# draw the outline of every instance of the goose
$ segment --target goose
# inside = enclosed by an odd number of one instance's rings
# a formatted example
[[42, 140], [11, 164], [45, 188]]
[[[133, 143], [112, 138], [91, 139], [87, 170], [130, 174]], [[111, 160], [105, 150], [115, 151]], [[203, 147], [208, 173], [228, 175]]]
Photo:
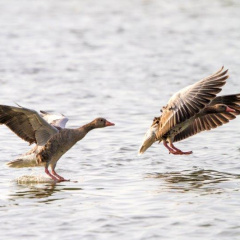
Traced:
[[[110, 122], [103, 118], [97, 118], [89, 123], [84, 125], [81, 127], [74, 129], [65, 128], [65, 125], [68, 120], [65, 116], [53, 115], [43, 111], [40, 112], [22, 107], [17, 107], [4, 105], [0, 105], [0, 125], [3, 124], [12, 130], [18, 136], [29, 143], [30, 145], [34, 143], [36, 144], [30, 151], [22, 155], [17, 159], [6, 163], [10, 167], [22, 167], [45, 166], [45, 173], [51, 177], [55, 181], [69, 181], [56, 173], [55, 169], [57, 162], [61, 157], [64, 154], [74, 145], [79, 141], [85, 137], [88, 132], [96, 128], [101, 128], [109, 126], [114, 126], [115, 124]], [[51, 174], [49, 171], [49, 166], [51, 170]]]
[[215, 73], [191, 85], [184, 88], [173, 95], [169, 100], [166, 106], [161, 109], [162, 115], [154, 118], [152, 124], [145, 135], [139, 150], [139, 155], [143, 154], [154, 142], [163, 142], [163, 145], [168, 149], [169, 154], [180, 155], [184, 155], [192, 154], [192, 151], [183, 151], [176, 147], [173, 143], [185, 139], [205, 130], [210, 130], [229, 122], [231, 120], [235, 119], [240, 113], [240, 94], [236, 94], [220, 96], [216, 96], [222, 89], [226, 82], [228, 70], [224, 70], [224, 66]]
[[[34, 147], [27, 152], [17, 157], [17, 159], [11, 161], [6, 164], [10, 167], [16, 168], [29, 167], [36, 167], [44, 165], [45, 164], [38, 164], [36, 160], [36, 156], [39, 149], [37, 144]], [[66, 117], [62, 114], [55, 114], [49, 113], [45, 111], [40, 110], [40, 116], [50, 124], [59, 130], [65, 128], [67, 121], [68, 123], [68, 118]], [[21, 106], [17, 104], [18, 106], [22, 108]]]

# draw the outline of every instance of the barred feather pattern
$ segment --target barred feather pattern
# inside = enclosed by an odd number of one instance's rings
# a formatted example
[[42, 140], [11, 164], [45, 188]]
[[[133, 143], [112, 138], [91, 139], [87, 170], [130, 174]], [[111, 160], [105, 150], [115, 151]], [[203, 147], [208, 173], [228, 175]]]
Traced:
[[227, 74], [228, 70], [223, 71], [223, 66], [220, 70], [206, 78], [203, 79], [198, 82], [183, 89], [172, 96], [169, 101], [167, 105], [163, 110], [163, 111], [159, 125], [159, 129], [157, 133], [157, 139], [161, 139], [167, 132], [175, 126], [193, 117], [197, 114], [209, 104], [216, 96], [221, 90], [223, 85], [226, 83], [226, 79], [229, 78]]

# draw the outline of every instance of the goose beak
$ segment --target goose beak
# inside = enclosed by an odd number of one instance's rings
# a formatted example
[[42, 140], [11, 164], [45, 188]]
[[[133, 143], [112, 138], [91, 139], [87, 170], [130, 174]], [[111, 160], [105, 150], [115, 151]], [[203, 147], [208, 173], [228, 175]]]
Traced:
[[108, 121], [106, 121], [105, 126], [114, 126], [115, 124]]
[[237, 112], [235, 110], [227, 106], [226, 111], [227, 112]]

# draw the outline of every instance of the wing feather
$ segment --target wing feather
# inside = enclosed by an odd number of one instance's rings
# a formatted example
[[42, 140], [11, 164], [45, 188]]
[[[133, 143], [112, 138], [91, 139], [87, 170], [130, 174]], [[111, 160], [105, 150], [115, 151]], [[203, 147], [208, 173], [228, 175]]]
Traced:
[[[161, 137], [165, 135], [171, 128], [180, 123], [189, 119], [197, 114], [211, 102], [221, 90], [222, 86], [226, 83], [226, 79], [228, 78], [227, 72], [228, 70], [223, 71], [223, 67], [215, 73], [206, 78], [203, 79], [198, 82], [183, 89], [172, 96], [169, 101], [166, 108], [163, 109], [161, 120], [159, 129], [157, 133], [157, 139], [161, 139]], [[215, 124], [209, 120], [211, 124]]]
[[40, 111], [41, 113], [41, 115], [48, 123], [57, 128], [65, 128], [67, 121], [68, 123], [68, 118], [61, 114], [62, 115], [56, 114], [52, 114], [45, 111]]
[[202, 131], [209, 130], [217, 127], [227, 123], [231, 120], [235, 119], [238, 114], [239, 116], [240, 112], [240, 94], [233, 94], [231, 95], [219, 96], [212, 100], [208, 106], [213, 106], [216, 104], [224, 104], [231, 108], [235, 110], [236, 112], [215, 113], [205, 115], [198, 117], [184, 130], [178, 134], [174, 137], [174, 142], [180, 141], [184, 139], [194, 135]]
[[8, 127], [17, 135], [24, 140], [30, 143], [30, 144], [35, 143], [39, 145], [44, 145], [48, 140], [51, 136], [55, 135], [58, 131], [57, 129], [46, 122], [36, 111], [25, 108], [8, 106], [4, 105], [0, 105], [0, 124], [4, 124]]

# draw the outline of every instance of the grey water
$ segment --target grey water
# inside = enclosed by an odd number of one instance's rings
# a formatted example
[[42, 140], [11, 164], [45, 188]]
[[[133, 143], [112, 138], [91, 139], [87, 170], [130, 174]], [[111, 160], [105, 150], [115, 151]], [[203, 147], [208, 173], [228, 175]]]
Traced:
[[49, 183], [20, 183], [16, 180], [22, 176], [45, 176], [42, 168], [26, 169], [11, 169], [4, 164], [29, 149], [29, 145], [4, 126], [0, 126], [0, 233], [1, 239], [80, 239], [84, 240], [101, 239], [129, 239], [133, 240], [178, 239], [239, 239], [240, 233], [240, 117], [217, 129], [198, 134], [175, 145], [185, 151], [193, 150], [193, 154], [188, 156], [173, 156], [160, 144], [154, 144], [143, 156], [136, 156], [143, 137], [153, 118], [160, 115], [160, 109], [174, 92], [216, 71], [223, 65], [229, 69], [229, 78], [221, 94], [240, 93], [240, 3], [236, 0], [191, 1], [135, 0], [86, 0], [39, 0], [35, 1], [23, 0], [0, 0], [0, 104], [13, 105], [17, 103], [28, 108], [62, 113], [69, 118], [68, 127], [78, 127], [99, 116], [104, 117], [115, 123], [115, 127], [94, 130], [60, 159], [57, 166], [58, 173], [66, 178], [70, 178], [73, 182]]

